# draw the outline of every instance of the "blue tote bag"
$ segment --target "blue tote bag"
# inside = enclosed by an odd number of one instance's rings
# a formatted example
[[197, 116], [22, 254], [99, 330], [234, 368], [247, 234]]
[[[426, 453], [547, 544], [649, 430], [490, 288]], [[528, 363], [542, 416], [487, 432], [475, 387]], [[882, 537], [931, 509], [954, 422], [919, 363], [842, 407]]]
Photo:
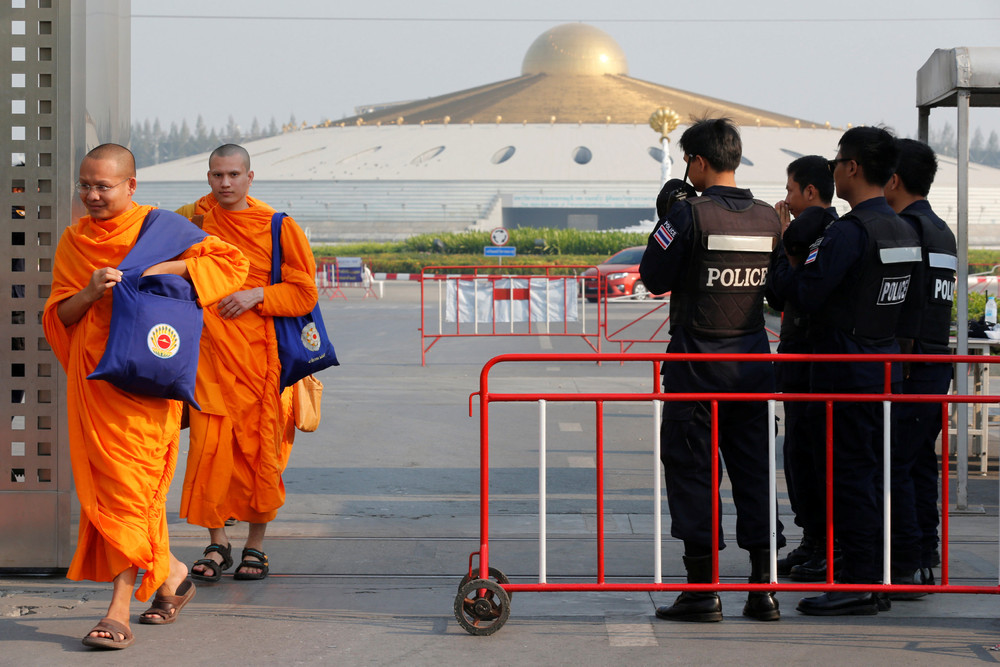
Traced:
[[[311, 313], [296, 317], [272, 317], [277, 340], [279, 358], [281, 366], [279, 392], [304, 378], [331, 366], [339, 365], [333, 345], [329, 338], [317, 303]], [[281, 283], [281, 260], [282, 256], [280, 241], [282, 221], [286, 214], [277, 211], [272, 217], [271, 223], [272, 245], [272, 267], [271, 284]]]
[[179, 275], [141, 276], [142, 272], [157, 263], [172, 260], [208, 235], [181, 216], [169, 211], [154, 209], [146, 217], [136, 243], [117, 268], [123, 273], [121, 282], [114, 287], [109, 337], [102, 358], [88, 379], [107, 381], [126, 392], [186, 401], [198, 410], [194, 397], [203, 316], [194, 286]]

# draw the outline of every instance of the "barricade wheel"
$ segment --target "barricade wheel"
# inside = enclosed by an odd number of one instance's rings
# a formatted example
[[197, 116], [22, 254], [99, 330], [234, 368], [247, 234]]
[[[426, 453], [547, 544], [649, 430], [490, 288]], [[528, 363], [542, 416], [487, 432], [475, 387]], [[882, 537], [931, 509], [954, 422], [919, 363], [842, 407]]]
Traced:
[[[503, 572], [498, 569], [493, 567], [488, 567], [489, 579], [502, 585], [510, 583], [508, 577]], [[457, 589], [460, 591], [464, 585], [474, 578], [467, 573], [462, 579]], [[507, 592], [508, 598], [512, 600], [513, 595], [511, 592]]]
[[472, 579], [461, 587], [455, 599], [454, 608], [455, 617], [463, 628], [472, 635], [485, 636], [493, 634], [505, 624], [510, 614], [510, 599], [506, 591], [497, 583], [490, 580]]

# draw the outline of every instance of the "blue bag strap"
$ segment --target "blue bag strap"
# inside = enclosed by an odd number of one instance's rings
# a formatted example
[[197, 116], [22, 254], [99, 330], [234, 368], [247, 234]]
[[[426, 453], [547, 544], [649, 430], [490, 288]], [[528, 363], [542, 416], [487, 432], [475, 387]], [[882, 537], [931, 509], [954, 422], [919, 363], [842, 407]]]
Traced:
[[271, 224], [272, 259], [271, 284], [276, 284], [282, 282], [281, 271], [281, 266], [283, 255], [280, 241], [281, 235], [282, 221], [287, 214], [283, 212], [276, 212], [272, 215]]
[[168, 210], [154, 209], [147, 214], [135, 244], [117, 268], [125, 273], [135, 270], [143, 271], [155, 264], [173, 259], [185, 252], [190, 247], [206, 238], [207, 234], [182, 216]]

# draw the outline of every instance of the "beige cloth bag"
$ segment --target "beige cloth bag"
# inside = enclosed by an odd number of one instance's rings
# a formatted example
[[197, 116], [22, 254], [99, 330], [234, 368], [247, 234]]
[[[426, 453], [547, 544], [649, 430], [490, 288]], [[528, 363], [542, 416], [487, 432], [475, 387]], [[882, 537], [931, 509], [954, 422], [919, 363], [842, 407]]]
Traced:
[[323, 384], [311, 374], [293, 385], [293, 415], [296, 428], [304, 432], [313, 432], [317, 430], [321, 419], [321, 404]]

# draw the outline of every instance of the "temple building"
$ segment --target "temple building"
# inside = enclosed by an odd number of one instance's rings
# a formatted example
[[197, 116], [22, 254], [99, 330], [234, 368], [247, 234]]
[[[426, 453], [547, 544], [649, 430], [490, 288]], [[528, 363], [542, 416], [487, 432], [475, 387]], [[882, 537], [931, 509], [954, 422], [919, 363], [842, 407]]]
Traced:
[[[550, 28], [533, 42], [524, 56], [520, 76], [422, 100], [359, 106], [351, 117], [246, 143], [255, 173], [254, 194], [299, 220], [314, 242], [395, 239], [418, 233], [529, 226], [594, 230], [630, 227], [653, 218], [653, 205], [660, 186], [663, 141], [649, 123], [657, 109], [678, 119], [666, 148], [679, 178], [684, 164], [675, 142], [692, 119], [727, 116], [740, 125], [744, 151], [736, 181], [770, 203], [784, 197], [786, 164], [803, 154], [835, 155], [842, 129], [629, 77], [626, 54], [608, 33], [578, 22]], [[145, 168], [139, 174], [142, 201], [175, 208], [206, 193], [207, 153]], [[970, 165], [970, 234], [991, 229], [1000, 219], [1000, 170]], [[945, 220], [956, 207], [955, 160], [940, 156], [941, 169], [930, 199]]]

